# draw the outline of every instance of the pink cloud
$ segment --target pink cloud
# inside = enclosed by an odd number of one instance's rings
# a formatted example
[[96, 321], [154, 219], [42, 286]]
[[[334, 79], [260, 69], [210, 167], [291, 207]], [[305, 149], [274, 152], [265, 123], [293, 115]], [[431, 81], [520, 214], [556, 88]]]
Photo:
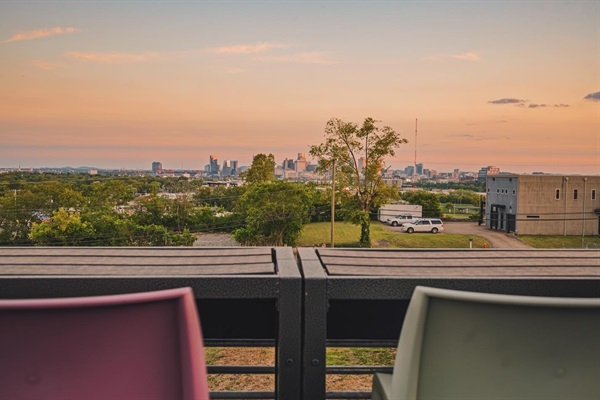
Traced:
[[46, 37], [59, 35], [70, 34], [79, 30], [77, 28], [69, 27], [64, 28], [60, 27], [53, 27], [55, 28], [33, 30], [29, 31], [21, 32], [14, 35], [10, 38], [3, 41], [3, 43], [7, 43], [17, 41], [38, 39]]

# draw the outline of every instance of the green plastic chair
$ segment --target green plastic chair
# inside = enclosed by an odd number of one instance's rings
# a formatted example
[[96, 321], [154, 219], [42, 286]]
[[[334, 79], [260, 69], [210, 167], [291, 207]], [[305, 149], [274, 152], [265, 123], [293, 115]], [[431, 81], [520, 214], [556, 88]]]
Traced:
[[417, 287], [414, 292], [402, 328], [393, 374], [376, 374], [373, 383], [373, 400], [445, 400], [600, 400], [600, 298], [582, 299], [502, 295], [465, 292], [424, 287]]

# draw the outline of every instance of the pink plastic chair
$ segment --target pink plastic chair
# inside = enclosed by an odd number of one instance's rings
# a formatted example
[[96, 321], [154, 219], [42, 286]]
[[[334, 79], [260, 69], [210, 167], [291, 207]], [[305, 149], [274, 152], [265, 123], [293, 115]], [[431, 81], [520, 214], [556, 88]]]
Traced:
[[153, 292], [105, 296], [56, 299], [0, 300], [0, 399], [19, 400], [56, 399], [117, 400], [209, 400], [202, 338], [196, 307], [191, 287]]

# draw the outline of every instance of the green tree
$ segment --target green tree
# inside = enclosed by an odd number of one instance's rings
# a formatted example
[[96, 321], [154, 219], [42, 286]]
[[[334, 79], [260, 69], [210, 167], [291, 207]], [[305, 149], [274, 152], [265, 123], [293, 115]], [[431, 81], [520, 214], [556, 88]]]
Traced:
[[417, 190], [415, 191], [406, 191], [401, 194], [402, 199], [409, 202], [410, 204], [421, 205], [423, 217], [440, 218], [442, 213], [440, 208], [441, 204], [438, 195], [434, 193], [423, 190]]
[[309, 219], [310, 197], [304, 185], [282, 181], [277, 181], [269, 183], [257, 183], [251, 186], [241, 198], [236, 206], [235, 211], [244, 217], [245, 226], [234, 231], [234, 239], [244, 245], [269, 245], [280, 246], [285, 245], [294, 246], [304, 224]]
[[70, 212], [64, 209], [61, 209], [54, 212], [50, 221], [38, 223], [33, 223], [29, 236], [36, 245], [41, 245], [46, 246], [50, 245], [59, 246], [86, 246], [88, 241], [94, 237], [95, 232], [93, 226], [88, 222], [81, 221], [80, 212]]
[[[310, 154], [319, 159], [319, 168], [321, 172], [330, 170], [335, 162], [337, 177], [336, 182], [339, 187], [348, 187], [353, 195], [350, 201], [344, 202], [345, 214], [349, 221], [361, 226], [361, 234], [359, 243], [361, 247], [370, 247], [370, 211], [374, 201], [385, 202], [387, 196], [382, 185], [382, 172], [385, 168], [385, 158], [395, 155], [395, 147], [408, 142], [402, 138], [390, 126], [377, 127], [377, 121], [371, 118], [366, 118], [361, 126], [355, 123], [333, 118], [327, 122], [325, 129], [325, 141], [321, 144], [311, 146]], [[365, 164], [358, 162], [362, 158]]]
[[254, 156], [251, 167], [241, 175], [245, 180], [247, 184], [252, 184], [272, 181], [276, 178], [274, 176], [275, 162], [275, 158], [273, 154], [266, 155], [261, 153]]

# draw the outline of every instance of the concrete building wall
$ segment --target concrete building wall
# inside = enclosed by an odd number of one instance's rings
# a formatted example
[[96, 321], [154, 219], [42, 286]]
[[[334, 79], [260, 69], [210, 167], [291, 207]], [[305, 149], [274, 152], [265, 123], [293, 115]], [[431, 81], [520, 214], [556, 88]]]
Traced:
[[[494, 221], [491, 217], [492, 209], [495, 205], [507, 214], [515, 214], [515, 223], [514, 230], [520, 234], [557, 235], [580, 235], [587, 236], [599, 234], [600, 216], [593, 211], [600, 208], [600, 176], [520, 175], [511, 176], [496, 176], [488, 177], [488, 198], [486, 206], [486, 223], [488, 227], [494, 228]], [[507, 226], [499, 220], [496, 229], [506, 230]], [[503, 190], [508, 187], [508, 194]]]

